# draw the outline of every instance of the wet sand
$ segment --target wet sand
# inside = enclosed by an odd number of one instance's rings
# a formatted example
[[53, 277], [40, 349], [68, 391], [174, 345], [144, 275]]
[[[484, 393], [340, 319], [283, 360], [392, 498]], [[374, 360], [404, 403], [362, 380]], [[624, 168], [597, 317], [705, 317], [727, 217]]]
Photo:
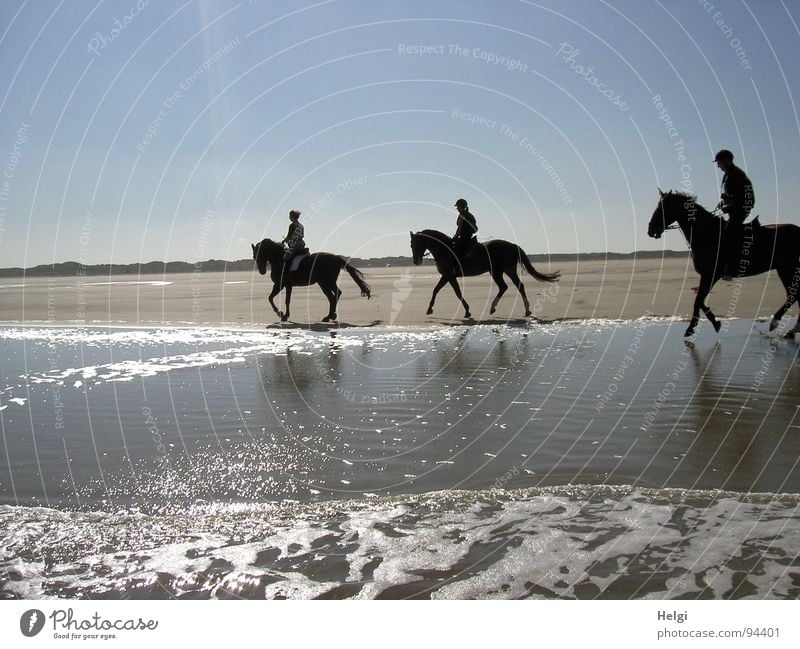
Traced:
[[762, 336], [750, 320], [734, 319], [719, 335], [705, 325], [692, 348], [681, 344], [683, 323], [655, 318], [638, 321], [574, 321], [532, 326], [453, 326], [428, 330], [254, 331], [213, 328], [0, 327], [6, 363], [0, 367], [0, 417], [5, 441], [0, 470], [0, 599], [453, 598], [616, 599], [639, 598], [798, 599], [800, 531], [797, 342]]
[[[0, 279], [0, 323], [38, 323], [237, 326], [254, 327], [277, 324], [278, 319], [265, 300], [272, 282], [256, 272], [196, 273], [161, 275]], [[529, 276], [523, 278], [534, 315], [544, 321], [587, 318], [632, 319], [647, 315], [688, 317], [699, 279], [688, 258], [556, 263], [549, 265], [535, 264], [540, 272], [562, 271], [562, 280], [556, 284], [544, 284]], [[371, 300], [360, 297], [358, 289], [345, 272], [338, 278], [343, 294], [338, 311], [340, 325], [363, 327], [398, 326], [432, 326], [464, 323], [464, 312], [448, 285], [440, 291], [433, 316], [426, 316], [427, 303], [439, 276], [431, 260], [420, 267], [395, 267], [363, 269], [374, 293]], [[753, 318], [772, 315], [786, 296], [775, 272], [762, 276], [718, 283], [707, 302], [719, 317]], [[525, 310], [515, 287], [510, 286], [494, 315], [488, 313], [497, 289], [488, 275], [461, 280], [475, 322], [488, 323], [522, 319]], [[290, 321], [301, 325], [317, 323], [327, 312], [328, 304], [318, 287], [294, 289]], [[276, 300], [283, 309], [283, 294]]]

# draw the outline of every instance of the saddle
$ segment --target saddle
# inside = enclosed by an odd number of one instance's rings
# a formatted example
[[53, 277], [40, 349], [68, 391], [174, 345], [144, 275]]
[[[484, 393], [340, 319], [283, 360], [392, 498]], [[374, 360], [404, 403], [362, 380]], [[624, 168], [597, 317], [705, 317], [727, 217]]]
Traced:
[[285, 262], [285, 267], [288, 273], [292, 273], [297, 271], [301, 262], [311, 254], [308, 248], [304, 248], [303, 250], [298, 252], [289, 260]]
[[759, 214], [755, 218], [748, 222], [743, 225], [744, 232], [754, 232], [759, 229], [764, 227], [759, 220]]
[[475, 259], [474, 257], [479, 245], [475, 236], [474, 238], [458, 241], [454, 239], [452, 245], [454, 260], [454, 269], [457, 274], [463, 271], [474, 263]]
[[732, 231], [730, 222], [725, 222], [721, 251], [722, 276], [725, 280], [734, 277], [734, 269], [739, 273], [735, 276], [743, 276], [745, 272], [741, 269], [749, 263], [742, 260], [749, 254], [749, 247], [756, 243], [756, 237], [760, 238], [760, 231], [764, 230], [764, 226], [760, 223], [758, 215], [749, 222], [743, 224], [738, 232]]

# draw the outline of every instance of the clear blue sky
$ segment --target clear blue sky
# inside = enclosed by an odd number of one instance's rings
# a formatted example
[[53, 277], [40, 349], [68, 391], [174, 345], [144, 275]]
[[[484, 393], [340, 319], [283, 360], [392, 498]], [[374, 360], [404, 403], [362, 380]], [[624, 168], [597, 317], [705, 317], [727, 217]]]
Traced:
[[454, 231], [456, 198], [467, 198], [484, 237], [514, 239], [530, 253], [612, 251], [684, 247], [677, 233], [655, 242], [645, 236], [659, 187], [691, 189], [707, 207], [717, 202], [720, 177], [711, 160], [717, 148], [731, 148], [756, 185], [757, 209], [765, 222], [800, 221], [800, 186], [795, 158], [800, 146], [797, 90], [800, 86], [800, 3], [795, 1], [688, 0], [530, 1], [342, 0], [310, 1], [2, 0], [0, 14], [0, 266], [24, 266], [70, 260], [91, 263], [245, 258], [251, 241], [285, 236], [288, 209], [302, 209], [310, 248], [363, 257], [409, 254], [408, 231], [426, 228]]

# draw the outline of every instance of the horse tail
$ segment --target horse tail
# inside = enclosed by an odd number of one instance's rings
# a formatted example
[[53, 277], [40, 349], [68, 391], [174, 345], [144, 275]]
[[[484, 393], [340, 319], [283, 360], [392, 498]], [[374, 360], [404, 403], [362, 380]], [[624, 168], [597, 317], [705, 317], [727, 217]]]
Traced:
[[365, 281], [363, 272], [351, 265], [345, 260], [343, 268], [347, 271], [359, 288], [363, 297], [371, 298], [371, 288]]
[[552, 273], [542, 273], [536, 270], [534, 266], [531, 263], [527, 255], [521, 247], [517, 246], [519, 258], [519, 261], [532, 276], [536, 279], [543, 282], [558, 282], [561, 274], [559, 270]]

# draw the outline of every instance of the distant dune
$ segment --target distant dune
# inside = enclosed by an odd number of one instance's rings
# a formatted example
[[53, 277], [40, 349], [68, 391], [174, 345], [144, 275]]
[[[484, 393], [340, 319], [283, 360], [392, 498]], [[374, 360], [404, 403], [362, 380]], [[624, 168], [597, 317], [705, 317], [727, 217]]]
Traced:
[[[60, 263], [39, 265], [25, 269], [17, 267], [0, 269], [0, 277], [41, 277], [85, 275], [90, 276], [131, 275], [154, 275], [199, 272], [231, 272], [252, 270], [254, 263], [252, 259], [243, 259], [232, 261], [210, 259], [202, 262], [192, 263], [180, 261], [170, 262], [154, 261], [146, 263], [82, 265], [78, 262], [70, 261]], [[579, 253], [562, 253], [529, 255], [529, 259], [534, 263], [591, 261], [671, 258], [684, 258], [688, 256], [688, 251], [655, 251], [649, 250], [627, 253], [605, 252]], [[400, 267], [413, 265], [411, 257], [398, 256], [366, 259], [358, 258], [350, 259], [356, 266], [365, 268], [386, 267]]]

